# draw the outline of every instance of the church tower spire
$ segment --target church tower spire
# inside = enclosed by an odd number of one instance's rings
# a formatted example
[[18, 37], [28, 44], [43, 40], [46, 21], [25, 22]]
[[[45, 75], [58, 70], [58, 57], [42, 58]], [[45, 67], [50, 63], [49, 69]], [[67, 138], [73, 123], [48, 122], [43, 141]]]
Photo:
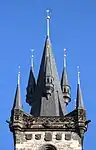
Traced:
[[64, 47], [64, 66], [61, 79], [61, 87], [63, 95], [64, 101], [66, 104], [67, 106], [68, 104], [71, 100], [71, 89], [69, 84], [67, 72], [66, 59], [66, 50]]
[[47, 25], [47, 33], [45, 43], [43, 54], [42, 58], [39, 72], [37, 82], [37, 84], [34, 96], [34, 102], [32, 104], [31, 114], [35, 116], [58, 116], [65, 115], [66, 110], [65, 105], [63, 99], [63, 95], [61, 90], [60, 83], [57, 71], [55, 60], [52, 50], [52, 46], [50, 41], [49, 32], [49, 23], [50, 21], [49, 10], [47, 10], [47, 15], [46, 19]]
[[60, 150], [64, 149], [71, 150], [83, 150], [83, 144], [84, 134], [87, 130], [88, 124], [91, 120], [86, 120], [86, 111], [84, 108], [81, 89], [80, 84], [80, 74], [78, 70], [78, 74], [77, 94], [76, 103], [76, 108], [72, 111], [70, 113], [66, 113], [66, 104], [68, 104], [71, 99], [70, 92], [70, 87], [68, 79], [67, 71], [66, 56], [66, 49], [64, 49], [64, 63], [61, 83], [60, 85], [60, 80], [58, 74], [54, 56], [53, 54], [51, 40], [50, 42], [49, 25], [50, 21], [49, 10], [47, 10], [47, 15], [46, 19], [47, 25], [47, 30], [45, 43], [42, 57], [39, 72], [37, 79], [37, 83], [35, 82], [34, 71], [34, 60], [33, 49], [32, 52], [30, 70], [29, 78], [28, 82], [26, 98], [26, 102], [31, 106], [31, 112], [29, 113], [24, 112], [22, 109], [20, 90], [20, 70], [18, 73], [18, 80], [15, 99], [14, 101], [14, 105], [12, 110], [10, 119], [9, 124], [10, 131], [13, 132], [14, 142], [14, 150], [19, 150], [24, 149], [29, 150], [27, 149], [34, 150]]

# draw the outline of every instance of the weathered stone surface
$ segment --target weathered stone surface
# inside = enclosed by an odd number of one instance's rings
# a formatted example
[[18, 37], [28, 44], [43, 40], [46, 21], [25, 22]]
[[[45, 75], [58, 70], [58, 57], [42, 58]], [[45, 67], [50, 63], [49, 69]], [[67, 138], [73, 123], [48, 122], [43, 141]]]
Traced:
[[74, 133], [73, 132], [71, 136], [73, 140], [78, 140], [81, 145], [81, 139], [78, 134]]
[[25, 134], [26, 141], [27, 140], [31, 140], [32, 138], [32, 134]]
[[57, 133], [56, 136], [56, 140], [61, 140], [62, 138], [62, 134], [61, 133]]
[[[74, 133], [67, 132], [61, 131], [63, 132], [55, 131], [48, 132], [40, 131], [42, 132], [38, 131], [34, 132], [32, 130], [31, 132], [27, 132], [20, 134], [20, 132], [18, 133], [19, 137], [22, 135], [22, 138], [20, 139], [20, 143], [16, 143], [16, 150], [21, 150], [19, 149], [26, 150], [42, 150], [42, 146], [43, 148], [46, 144], [50, 144], [56, 147], [56, 150], [82, 150], [81, 145], [77, 139], [73, 139], [73, 136], [76, 137], [76, 134], [78, 138], [78, 135], [76, 133], [72, 132]], [[25, 137], [26, 134], [32, 134], [32, 139], [30, 140], [26, 140]], [[68, 136], [68, 140], [65, 140], [65, 138], [67, 134], [71, 134], [70, 135], [72, 134], [72, 139], [71, 137], [70, 141]], [[40, 140], [36, 140], [35, 137], [35, 135], [41, 135], [41, 139]], [[58, 135], [60, 135], [61, 133], [62, 137], [61, 140], [57, 140], [56, 137]], [[45, 139], [45, 134], [47, 138], [47, 140], [45, 140]], [[26, 141], [23, 140], [25, 139]]]
[[40, 140], [41, 138], [41, 134], [36, 134], [35, 137], [36, 140]]
[[52, 133], [45, 133], [45, 139], [44, 137], [45, 141], [51, 141], [52, 139]]
[[65, 136], [65, 140], [71, 140], [71, 133], [66, 133]]

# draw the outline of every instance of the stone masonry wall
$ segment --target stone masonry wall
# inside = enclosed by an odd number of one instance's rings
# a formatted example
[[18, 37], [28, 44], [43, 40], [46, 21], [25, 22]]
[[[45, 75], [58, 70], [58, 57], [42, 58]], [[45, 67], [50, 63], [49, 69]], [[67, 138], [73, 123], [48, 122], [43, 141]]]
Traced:
[[80, 142], [80, 138], [76, 133], [57, 131], [48, 131], [44, 132], [46, 131], [36, 132], [21, 132], [17, 131], [15, 137], [16, 135], [16, 141], [15, 150], [41, 150], [41, 149], [43, 150], [45, 145], [51, 144], [52, 145], [58, 150], [82, 150]]

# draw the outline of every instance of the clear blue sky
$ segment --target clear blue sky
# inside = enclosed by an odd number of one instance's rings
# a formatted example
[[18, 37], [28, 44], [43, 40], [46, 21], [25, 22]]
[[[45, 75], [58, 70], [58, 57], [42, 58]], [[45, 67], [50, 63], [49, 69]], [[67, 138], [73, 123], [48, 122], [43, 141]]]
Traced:
[[9, 120], [10, 116], [10, 112], [12, 107], [17, 81], [17, 77], [18, 65], [22, 66], [21, 67], [21, 91], [22, 99], [24, 110], [28, 112], [30, 109], [28, 105], [25, 102], [26, 89], [29, 72], [30, 64], [30, 49], [33, 48], [35, 49], [35, 74], [37, 78], [38, 70], [40, 65], [40, 61], [43, 49], [46, 31], [46, 22], [45, 18], [46, 14], [46, 9], [50, 9], [51, 13], [51, 26], [50, 33], [52, 44], [53, 49], [56, 60], [57, 67], [60, 77], [62, 72], [63, 62], [63, 50], [65, 46], [67, 49], [67, 67], [69, 79], [71, 87], [72, 102], [69, 104], [70, 112], [74, 107], [74, 100], [76, 96], [77, 73], [76, 66], [80, 64], [81, 79], [81, 83], [85, 107], [87, 111], [87, 118], [93, 120], [89, 125], [88, 132], [86, 133], [84, 145], [84, 150], [95, 150], [96, 144], [96, 116], [95, 118], [96, 110], [96, 1], [94, 0], [46, 0], [0, 0], [0, 115], [1, 113], [0, 122], [0, 149], [4, 150], [8, 149], [13, 150], [13, 139], [12, 134], [9, 130], [6, 120]]

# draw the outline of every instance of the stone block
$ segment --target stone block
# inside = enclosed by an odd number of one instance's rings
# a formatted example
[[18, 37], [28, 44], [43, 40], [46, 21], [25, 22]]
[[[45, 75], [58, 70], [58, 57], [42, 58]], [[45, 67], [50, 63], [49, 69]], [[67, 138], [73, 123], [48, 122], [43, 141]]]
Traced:
[[56, 140], [61, 140], [62, 138], [62, 134], [61, 133], [57, 133], [56, 136]]
[[65, 140], [71, 140], [71, 134], [70, 133], [66, 133], [65, 136]]
[[40, 140], [41, 138], [41, 134], [36, 134], [35, 137], [36, 140]]
[[32, 138], [32, 134], [25, 134], [25, 139], [27, 140], [31, 140]]
[[52, 139], [52, 133], [45, 133], [45, 137], [44, 140], [47, 141], [51, 141]]

